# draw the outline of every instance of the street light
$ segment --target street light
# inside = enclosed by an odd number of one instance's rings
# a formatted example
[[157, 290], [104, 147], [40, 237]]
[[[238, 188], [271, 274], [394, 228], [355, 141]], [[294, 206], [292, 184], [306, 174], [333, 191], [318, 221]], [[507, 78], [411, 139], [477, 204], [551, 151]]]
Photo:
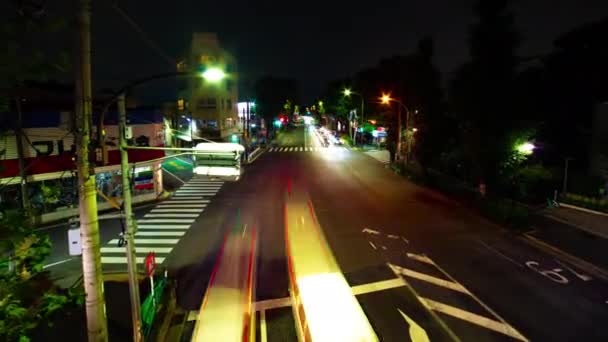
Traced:
[[[404, 108], [406, 113], [406, 130], [409, 129], [409, 111], [408, 107], [399, 100], [391, 97], [390, 94], [383, 93], [380, 99], [382, 104], [388, 105], [392, 102], [398, 103], [398, 124], [397, 131], [398, 129], [397, 140], [397, 150], [399, 155], [401, 151], [401, 108]], [[406, 154], [406, 163], [409, 162], [409, 151], [410, 145], [408, 142], [408, 154]], [[414, 127], [413, 133], [417, 131]]]
[[353, 91], [349, 88], [345, 88], [342, 92], [345, 97], [349, 97], [352, 95], [356, 95], [360, 97], [361, 99], [361, 114], [360, 116], [362, 124], [364, 124], [364, 100], [363, 96], [359, 93]]
[[225, 78], [226, 76], [225, 72], [222, 70], [218, 68], [208, 68], [208, 69], [204, 71], [201, 75], [204, 79], [210, 82], [217, 82]]

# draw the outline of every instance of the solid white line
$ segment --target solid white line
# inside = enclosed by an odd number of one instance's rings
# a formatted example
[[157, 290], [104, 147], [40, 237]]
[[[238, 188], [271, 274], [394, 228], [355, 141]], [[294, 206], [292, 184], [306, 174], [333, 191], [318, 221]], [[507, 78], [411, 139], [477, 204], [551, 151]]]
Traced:
[[389, 264], [393, 271], [400, 274], [423, 281], [439, 286], [470, 295], [468, 290], [458, 283], [442, 279], [422, 273], [411, 270], [395, 265]]
[[196, 220], [194, 219], [141, 219], [137, 220], [137, 223], [192, 223]]
[[204, 210], [203, 209], [193, 208], [195, 209], [189, 208], [171, 208], [169, 209], [154, 209], [150, 211], [153, 213], [200, 213]]
[[[146, 253], [146, 254], [151, 252], [167, 254], [170, 253], [173, 248], [171, 247], [136, 247], [136, 253]], [[101, 248], [100, 249], [101, 253], [125, 253], [125, 250], [126, 251], [124, 247], [103, 247]]]
[[430, 309], [471, 323], [503, 334], [522, 341], [529, 341], [516, 330], [509, 325], [465, 310], [435, 301], [427, 298], [419, 297], [420, 300]]
[[493, 248], [484, 242], [480, 240], [478, 240], [479, 243], [487, 249], [492, 252], [503, 258], [508, 261], [521, 268], [526, 268], [522, 264], [509, 257], [497, 250]]
[[43, 270], [44, 269], [58, 265], [68, 262], [72, 260], [73, 260], [73, 258], [69, 258], [64, 260], [59, 261], [49, 264], [43, 266]]
[[186, 233], [183, 231], [139, 231], [135, 234], [136, 238], [138, 236], [146, 236], [150, 237], [161, 236], [182, 236]]
[[260, 338], [261, 342], [267, 342], [267, 332], [266, 321], [265, 310], [262, 310], [260, 313]]
[[195, 218], [199, 216], [199, 214], [182, 213], [172, 214], [168, 213], [158, 214], [149, 213], [144, 216], [146, 218]]
[[377, 250], [376, 246], [370, 241], [368, 241], [368, 242], [374, 250]]
[[407, 253], [408, 258], [421, 262], [431, 265], [435, 266], [434, 262], [431, 259], [424, 255], [415, 254], [411, 253]]
[[404, 286], [406, 286], [406, 282], [401, 278], [397, 278], [365, 284], [354, 286], [351, 288], [354, 295], [359, 295], [374, 292], [386, 290]]
[[161, 230], [165, 229], [174, 230], [187, 230], [191, 227], [188, 225], [138, 225], [138, 229], [143, 230]]
[[[101, 263], [104, 264], [125, 264], [128, 262], [127, 261], [126, 257], [103, 257], [102, 255], [101, 259]], [[165, 258], [163, 257], [156, 257], [155, 259], [157, 264], [160, 264], [164, 262]], [[139, 264], [143, 264], [145, 257], [136, 257], [136, 262]]]
[[[178, 243], [180, 239], [141, 239], [135, 238], [135, 244], [138, 245], [165, 245], [169, 244], [169, 245]], [[118, 244], [118, 239], [114, 239], [110, 241], [109, 240], [108, 244]]]

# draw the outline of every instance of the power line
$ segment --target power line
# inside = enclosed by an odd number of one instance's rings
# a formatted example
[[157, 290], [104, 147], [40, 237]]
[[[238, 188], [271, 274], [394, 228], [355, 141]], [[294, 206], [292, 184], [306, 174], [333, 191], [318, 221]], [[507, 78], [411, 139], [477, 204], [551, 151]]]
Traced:
[[110, 5], [114, 9], [123, 17], [140, 36], [147, 44], [173, 67], [175, 67], [177, 62], [162, 50], [162, 48], [151, 39], [143, 29], [122, 9], [114, 2]]

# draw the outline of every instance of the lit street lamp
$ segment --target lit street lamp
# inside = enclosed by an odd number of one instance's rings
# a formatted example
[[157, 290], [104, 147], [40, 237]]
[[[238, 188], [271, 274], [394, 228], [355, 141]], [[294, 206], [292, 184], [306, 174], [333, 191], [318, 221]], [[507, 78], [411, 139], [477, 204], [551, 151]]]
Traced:
[[[400, 155], [401, 149], [401, 108], [404, 108], [406, 113], [406, 130], [410, 129], [409, 128], [409, 111], [408, 107], [399, 100], [391, 97], [390, 94], [382, 94], [380, 99], [382, 104], [388, 105], [392, 102], [398, 103], [398, 124], [397, 128], [398, 132], [397, 137], [397, 151], [398, 151], [397, 155]], [[406, 155], [406, 163], [410, 162], [409, 161], [409, 151], [410, 145], [408, 142], [408, 152]], [[414, 127], [413, 132], [415, 132], [418, 130]]]
[[225, 72], [222, 70], [218, 68], [208, 68], [208, 69], [201, 73], [201, 75], [206, 81], [213, 82], [217, 82], [225, 78], [226, 76]]

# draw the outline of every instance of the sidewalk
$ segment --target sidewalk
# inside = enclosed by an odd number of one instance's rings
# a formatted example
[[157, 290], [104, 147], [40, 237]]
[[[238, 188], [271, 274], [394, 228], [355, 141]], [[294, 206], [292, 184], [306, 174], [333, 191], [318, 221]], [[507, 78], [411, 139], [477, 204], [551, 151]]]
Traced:
[[363, 152], [366, 154], [370, 156], [378, 161], [383, 164], [388, 165], [390, 162], [390, 154], [388, 150], [376, 150], [374, 151], [369, 151]]
[[573, 256], [600, 269], [602, 273], [608, 274], [608, 229], [608, 216], [600, 215], [563, 207], [551, 209], [544, 209], [537, 214], [533, 219], [534, 231], [527, 234], [552, 248]]

